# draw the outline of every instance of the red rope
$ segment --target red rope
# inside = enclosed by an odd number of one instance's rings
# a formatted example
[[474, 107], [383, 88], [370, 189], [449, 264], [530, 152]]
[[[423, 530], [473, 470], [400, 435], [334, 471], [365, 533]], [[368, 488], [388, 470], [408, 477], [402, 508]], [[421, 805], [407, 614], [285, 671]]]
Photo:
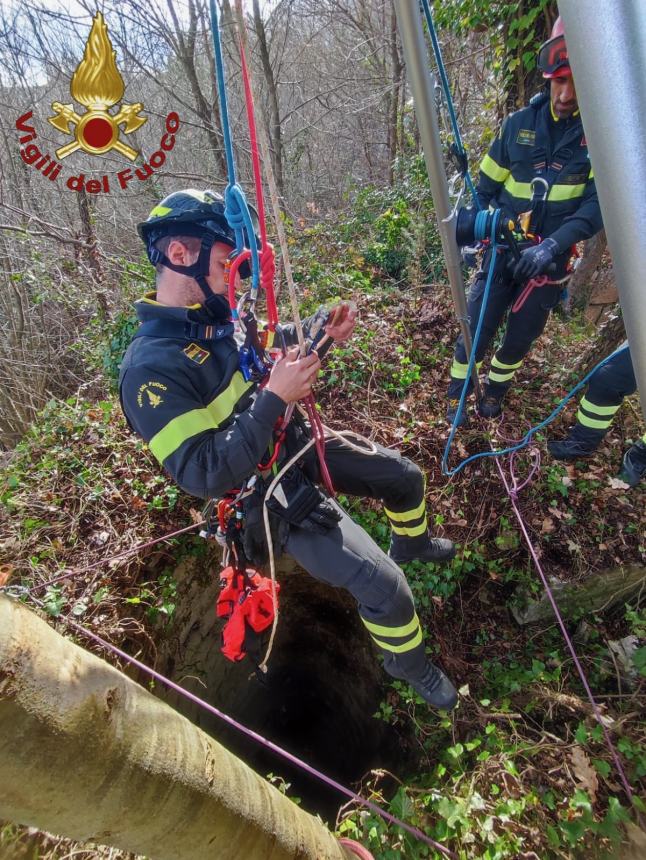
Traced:
[[270, 330], [274, 331], [278, 321], [278, 316], [275, 298], [274, 281], [275, 273], [274, 250], [267, 239], [265, 211], [260, 159], [257, 138], [254, 103], [243, 40], [240, 34], [238, 40], [244, 88], [246, 109], [250, 138], [252, 164], [256, 199], [262, 248], [260, 253], [261, 269], [261, 282], [266, 295], [268, 324]]
[[[269, 330], [274, 330], [278, 320], [275, 298], [274, 283], [275, 272], [274, 251], [272, 246], [268, 244], [266, 236], [266, 224], [259, 151], [258, 146], [253, 96], [242, 34], [239, 34], [238, 41], [245, 96], [246, 109], [250, 138], [252, 162], [262, 244], [261, 261], [261, 279], [266, 294]], [[334, 497], [335, 493], [325, 458], [325, 440], [324, 431], [313, 396], [311, 394], [303, 400], [306, 408], [315, 440], [322, 480], [329, 493]]]

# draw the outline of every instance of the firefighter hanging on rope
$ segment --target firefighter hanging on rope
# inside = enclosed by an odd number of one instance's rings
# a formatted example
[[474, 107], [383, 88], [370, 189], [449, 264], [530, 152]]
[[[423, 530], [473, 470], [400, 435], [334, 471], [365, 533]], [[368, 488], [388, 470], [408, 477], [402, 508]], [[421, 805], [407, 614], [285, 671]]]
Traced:
[[[216, 192], [188, 190], [173, 193], [154, 208], [139, 230], [157, 274], [157, 291], [135, 303], [141, 325], [123, 360], [120, 378], [121, 404], [132, 427], [148, 442], [151, 452], [186, 493], [206, 499], [227, 499], [234, 507], [234, 522], [240, 526], [232, 546], [245, 557], [236, 567], [238, 572], [265, 560], [267, 551], [262, 521], [263, 494], [271, 474], [270, 460], [279, 467], [302, 448], [309, 435], [306, 423], [293, 418], [281, 429], [291, 405], [309, 395], [321, 365], [316, 351], [299, 358], [293, 326], [279, 326], [274, 335], [288, 350], [260, 380], [261, 372], [247, 376], [241, 371], [241, 344], [235, 340], [225, 277], [228, 258], [237, 241], [227, 222], [223, 200]], [[345, 494], [382, 500], [392, 531], [390, 552], [387, 556], [320, 486], [323, 476], [313, 447], [285, 474], [271, 500], [271, 533], [277, 554], [284, 550], [315, 578], [349, 591], [357, 600], [360, 617], [384, 658], [384, 668], [394, 677], [408, 681], [430, 705], [449, 710], [457, 703], [457, 691], [443, 672], [426, 658], [423, 634], [410, 589], [397, 562], [450, 560], [456, 551], [449, 540], [429, 536], [423, 475], [415, 465], [395, 451], [377, 446], [370, 457], [335, 439], [325, 442], [325, 457], [333, 485]], [[324, 328], [327, 335], [337, 341], [346, 341], [355, 326], [355, 311], [345, 302], [334, 308]], [[227, 573], [225, 586], [238, 595], [255, 586], [252, 572], [247, 582]], [[277, 457], [272, 456], [276, 427], [283, 440]], [[261, 343], [254, 345], [259, 355], [264, 349]], [[304, 321], [306, 335], [312, 321]], [[234, 649], [240, 644], [239, 630]]]

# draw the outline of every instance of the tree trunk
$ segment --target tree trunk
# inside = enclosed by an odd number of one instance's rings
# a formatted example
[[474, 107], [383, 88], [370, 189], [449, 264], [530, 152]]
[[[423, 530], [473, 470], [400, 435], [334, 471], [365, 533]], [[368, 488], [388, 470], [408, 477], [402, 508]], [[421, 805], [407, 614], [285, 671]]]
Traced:
[[223, 860], [243, 857], [247, 860], [345, 860], [356, 855], [343, 848], [318, 820], [299, 808], [202, 731], [108, 664], [68, 641], [20, 603], [0, 594], [0, 818], [73, 837], [111, 845], [159, 860]]
[[97, 235], [92, 222], [92, 215], [89, 201], [84, 187], [77, 194], [80, 216], [83, 229], [83, 237], [87, 245], [87, 258], [96, 285], [95, 296], [100, 319], [106, 321], [109, 315], [108, 302], [105, 290], [105, 275], [99, 250]]
[[[576, 615], [582, 611], [594, 613], [605, 611], [619, 603], [623, 604], [646, 584], [646, 567], [639, 565], [631, 565], [627, 567], [619, 567], [593, 574], [581, 582], [567, 583], [557, 582], [552, 588], [555, 600], [562, 614], [566, 618]], [[516, 621], [522, 625], [547, 622], [554, 619], [554, 613], [548, 597], [545, 593], [539, 600], [529, 601], [512, 609]]]
[[601, 327], [593, 341], [581, 356], [575, 368], [581, 377], [585, 376], [596, 364], [616, 349], [626, 338], [625, 326], [618, 306], [616, 312], [611, 315]]
[[281, 126], [277, 88], [268, 47], [265, 26], [260, 11], [259, 0], [253, 0], [254, 26], [259, 48], [264, 76], [268, 94], [271, 120], [269, 126], [269, 134], [271, 143], [273, 167], [279, 194], [282, 199], [284, 194], [283, 171], [283, 150]]
[[394, 181], [394, 164], [398, 150], [398, 112], [403, 66], [398, 45], [398, 33], [394, 3], [391, 8], [390, 35], [390, 47], [392, 70], [392, 83], [388, 123], [388, 144], [389, 154], [388, 177], [389, 183], [392, 187]]
[[587, 307], [596, 284], [599, 269], [607, 244], [605, 231], [602, 231], [583, 243], [583, 252], [580, 263], [575, 270], [568, 285], [568, 310], [585, 311]]

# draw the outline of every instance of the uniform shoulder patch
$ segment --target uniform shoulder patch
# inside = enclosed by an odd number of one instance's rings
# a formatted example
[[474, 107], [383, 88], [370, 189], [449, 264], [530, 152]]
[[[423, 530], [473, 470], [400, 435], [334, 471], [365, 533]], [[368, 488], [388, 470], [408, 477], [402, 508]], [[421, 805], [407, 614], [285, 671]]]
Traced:
[[559, 179], [559, 183], [565, 185], [574, 185], [585, 184], [588, 179], [589, 172], [572, 174], [566, 176]]
[[204, 363], [210, 355], [210, 352], [194, 343], [191, 343], [183, 349], [184, 354], [192, 361], [200, 365]]
[[163, 397], [161, 393], [167, 391], [167, 386], [162, 383], [155, 381], [150, 381], [141, 385], [138, 390], [137, 397], [137, 402], [140, 409], [145, 406], [149, 406], [156, 409], [163, 401]]
[[525, 129], [521, 128], [518, 132], [516, 142], [521, 145], [529, 145], [533, 146], [535, 142], [536, 134], [535, 130], [529, 129]]

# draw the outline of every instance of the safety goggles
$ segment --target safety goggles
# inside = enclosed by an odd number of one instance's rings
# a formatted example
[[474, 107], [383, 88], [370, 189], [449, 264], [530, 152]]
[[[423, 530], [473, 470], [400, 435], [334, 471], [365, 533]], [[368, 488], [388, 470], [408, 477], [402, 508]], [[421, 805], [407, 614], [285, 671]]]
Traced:
[[543, 77], [550, 78], [560, 75], [570, 75], [571, 73], [566, 42], [563, 34], [556, 37], [545, 42], [539, 51], [537, 63], [539, 70], [543, 73]]

